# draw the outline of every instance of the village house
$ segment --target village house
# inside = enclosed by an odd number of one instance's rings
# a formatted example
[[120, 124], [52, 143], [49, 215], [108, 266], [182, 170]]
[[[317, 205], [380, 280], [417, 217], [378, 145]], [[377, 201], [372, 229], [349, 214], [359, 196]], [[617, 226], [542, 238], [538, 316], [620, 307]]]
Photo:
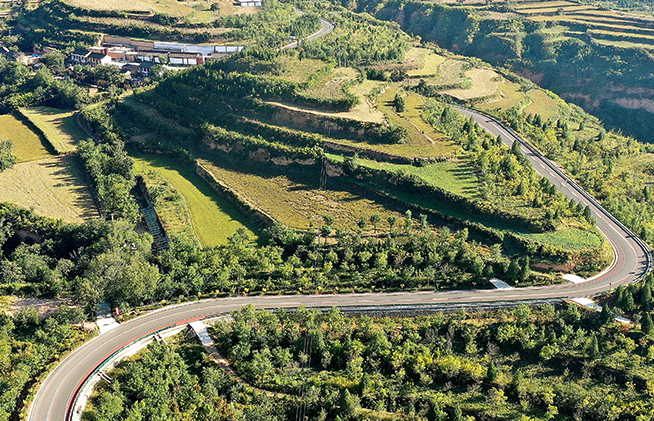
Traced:
[[154, 67], [160, 64], [159, 63], [151, 62], [141, 62], [139, 65], [139, 72], [145, 77], [149, 76], [153, 67]]
[[87, 62], [87, 58], [91, 53], [91, 51], [84, 49], [75, 49], [71, 54], [71, 60], [72, 64], [86, 64]]
[[262, 1], [260, 0], [239, 0], [239, 2], [240, 6], [245, 7], [261, 7], [262, 5]]
[[168, 63], [172, 65], [189, 66], [200, 65], [206, 63], [203, 55], [199, 53], [181, 52], [172, 52], [168, 54]]
[[101, 65], [105, 65], [111, 62], [112, 61], [111, 57], [105, 54], [99, 53], [91, 53], [86, 59], [87, 63], [96, 66]]

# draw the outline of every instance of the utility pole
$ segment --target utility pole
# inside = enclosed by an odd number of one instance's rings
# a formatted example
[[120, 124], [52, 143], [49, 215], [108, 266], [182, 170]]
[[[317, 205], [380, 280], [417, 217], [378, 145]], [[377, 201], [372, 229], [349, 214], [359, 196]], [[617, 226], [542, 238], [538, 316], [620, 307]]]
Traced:
[[327, 176], [327, 160], [325, 155], [323, 154], [321, 157], [321, 170], [320, 181], [320, 185], [319, 189], [322, 191], [326, 190]]

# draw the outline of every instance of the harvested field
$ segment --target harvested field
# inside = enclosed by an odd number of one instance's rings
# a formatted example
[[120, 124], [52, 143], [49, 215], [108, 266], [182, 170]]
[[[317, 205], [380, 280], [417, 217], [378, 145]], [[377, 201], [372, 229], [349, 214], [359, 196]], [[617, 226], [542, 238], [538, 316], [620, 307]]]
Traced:
[[76, 151], [76, 143], [88, 137], [76, 122], [75, 111], [68, 111], [47, 107], [29, 107], [21, 110], [21, 113], [33, 124], [42, 131], [46, 138], [58, 153], [67, 153]]
[[[107, 29], [111, 29], [110, 26], [118, 27], [125, 26], [134, 26], [155, 29], [163, 31], [167, 30], [166, 26], [135, 18], [101, 17], [81, 16], [78, 20], [85, 22], [89, 22], [94, 24], [107, 25]], [[186, 35], [191, 34], [208, 33], [213, 37], [205, 41], [210, 42], [222, 42], [222, 38], [221, 35], [232, 30], [232, 28], [197, 27], [199, 28], [187, 27], [181, 27], [175, 29]]]
[[192, 223], [192, 229], [203, 246], [210, 247], [226, 244], [227, 238], [233, 235], [239, 228], [244, 228], [252, 240], [257, 240], [257, 235], [246, 217], [222, 197], [213, 191], [209, 185], [196, 173], [194, 165], [182, 164], [168, 157], [157, 155], [130, 153], [135, 160], [134, 167], [136, 174], [141, 174], [145, 171], [155, 171], [167, 180], [183, 198], [179, 203], [163, 203], [156, 207], [167, 228], [171, 230], [171, 234], [181, 233], [188, 229], [187, 224]]
[[13, 154], [18, 158], [18, 162], [23, 162], [42, 159], [53, 156], [46, 148], [41, 138], [24, 123], [12, 115], [0, 115], [0, 139], [7, 139], [12, 141], [14, 145]]
[[112, 0], [108, 1], [98, 0], [66, 0], [67, 3], [75, 7], [92, 10], [107, 11], [122, 11], [134, 13], [148, 13], [152, 10], [145, 4], [138, 0]]
[[412, 48], [407, 54], [407, 60], [404, 60], [413, 67], [414, 65], [419, 68], [414, 70], [410, 70], [407, 72], [409, 76], [431, 76], [439, 74], [439, 66], [448, 59], [441, 55], [439, 55], [428, 49], [420, 48]]
[[81, 223], [98, 215], [89, 187], [86, 183], [84, 171], [78, 157], [68, 155], [17, 164], [0, 174], [0, 201], [11, 202], [23, 207], [33, 209], [36, 214], [73, 223]]
[[526, 114], [539, 114], [544, 120], [548, 120], [559, 113], [559, 109], [556, 103], [543, 91], [538, 89], [533, 89], [528, 94], [532, 101], [532, 104], [525, 108], [523, 112]]
[[56, 311], [59, 306], [64, 305], [70, 307], [72, 304], [72, 300], [65, 298], [46, 299], [30, 298], [20, 298], [9, 296], [4, 299], [8, 302], [4, 306], [0, 304], [0, 309], [5, 306], [7, 314], [12, 315], [24, 309], [31, 307], [37, 310], [40, 317], [44, 317]]
[[517, 106], [525, 99], [525, 95], [521, 90], [520, 85], [512, 82], [505, 81], [500, 84], [499, 95], [498, 99], [489, 101], [481, 104], [477, 104], [477, 107], [483, 110], [489, 110], [500, 109], [505, 110], [513, 108]]
[[200, 160], [203, 166], [210, 170], [215, 177], [237, 191], [253, 204], [266, 212], [275, 219], [284, 223], [291, 228], [304, 229], [309, 227], [311, 222], [315, 226], [321, 225], [323, 216], [332, 215], [335, 219], [335, 227], [354, 228], [358, 219], [363, 216], [367, 221], [371, 215], [377, 213], [382, 217], [381, 229], [387, 225], [386, 220], [387, 216], [394, 215], [399, 218], [402, 214], [390, 210], [376, 202], [361, 196], [345, 191], [336, 189], [335, 182], [328, 182], [326, 191], [320, 191], [316, 186], [303, 183], [284, 175], [273, 176], [239, 171], [226, 166], [219, 166], [207, 160]]
[[500, 84], [501, 76], [494, 71], [489, 69], [472, 69], [465, 72], [465, 74], [471, 81], [471, 87], [467, 89], [455, 89], [443, 91], [445, 93], [462, 100], [468, 100], [487, 97], [497, 94]]
[[365, 97], [363, 102], [349, 111], [337, 112], [331, 112], [320, 109], [316, 109], [308, 107], [270, 101], [266, 101], [266, 103], [279, 107], [291, 110], [304, 112], [312, 114], [333, 117], [380, 123], [386, 120], [383, 113], [379, 112], [369, 100], [365, 102]]

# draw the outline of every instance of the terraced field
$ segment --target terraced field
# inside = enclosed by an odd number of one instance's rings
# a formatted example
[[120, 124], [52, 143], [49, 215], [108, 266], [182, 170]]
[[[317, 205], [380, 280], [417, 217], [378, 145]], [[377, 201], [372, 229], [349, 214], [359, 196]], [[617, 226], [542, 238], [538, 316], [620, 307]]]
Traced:
[[10, 202], [25, 208], [33, 209], [36, 214], [73, 223], [78, 223], [99, 216], [91, 195], [81, 164], [76, 156], [58, 156], [50, 158], [30, 161], [17, 164], [11, 168], [0, 173], [0, 201]]
[[42, 159], [53, 156], [47, 149], [41, 138], [35, 133], [22, 121], [11, 115], [0, 115], [0, 139], [7, 139], [13, 141], [13, 154], [18, 158], [18, 162], [23, 162]]
[[29, 107], [21, 110], [21, 113], [42, 132], [45, 137], [58, 153], [68, 153], [76, 151], [76, 143], [88, 137], [76, 122], [75, 112], [62, 110], [48, 107]]
[[[388, 171], [400, 171], [415, 175], [436, 186], [456, 194], [472, 198], [478, 196], [478, 181], [473, 169], [467, 162], [455, 160], [439, 162], [423, 166], [418, 166], [386, 163], [360, 158], [358, 164], [375, 169], [382, 169]], [[343, 160], [343, 156], [332, 154], [326, 154], [331, 159], [340, 162]]]
[[251, 223], [232, 205], [212, 190], [210, 186], [199, 176], [195, 172], [193, 165], [183, 164], [165, 156], [130, 153], [135, 160], [134, 170], [137, 175], [154, 171], [164, 178], [182, 196], [182, 200], [174, 203], [163, 199], [156, 207], [169, 233], [173, 235], [184, 232], [188, 232], [189, 225], [203, 246], [210, 247], [226, 244], [228, 238], [241, 228], [245, 229], [251, 239], [256, 240], [258, 237]]
[[436, 131], [421, 118], [421, 109], [424, 104], [422, 99], [419, 95], [411, 93], [405, 93], [405, 111], [398, 115], [394, 110], [392, 103], [398, 90], [395, 86], [388, 86], [375, 102], [378, 109], [385, 114], [387, 119], [390, 123], [403, 127], [407, 130], [406, 144], [392, 145], [372, 145], [371, 147], [387, 152], [403, 156], [419, 156], [432, 157], [445, 156], [455, 152], [458, 147], [452, 142], [445, 139], [443, 135]]
[[[312, 224], [318, 227], [322, 222], [322, 216], [331, 215], [335, 218], [335, 227], [347, 228], [355, 228], [358, 220], [363, 216], [366, 220], [373, 214], [379, 214], [384, 222], [390, 214], [401, 218], [401, 213], [393, 211], [374, 201], [364, 197], [339, 188], [328, 182], [328, 190], [319, 190], [316, 184], [307, 183], [306, 178], [296, 179], [291, 175], [274, 175], [241, 171], [228, 166], [218, 165], [208, 160], [202, 159], [201, 163], [205, 168], [209, 169], [216, 178], [240, 193], [245, 199], [270, 215], [276, 220], [284, 223], [291, 228], [306, 229]], [[383, 230], [384, 223], [379, 226]]]
[[494, 71], [489, 69], [472, 69], [465, 72], [465, 76], [469, 78], [471, 82], [471, 86], [466, 89], [455, 89], [443, 91], [445, 93], [462, 100], [467, 100], [478, 99], [496, 95], [500, 86], [500, 75]]
[[512, 82], [504, 81], [499, 84], [498, 98], [490, 100], [481, 104], [477, 104], [476, 107], [482, 110], [486, 110], [501, 109], [506, 110], [518, 106], [526, 97], [522, 91], [520, 85]]
[[406, 53], [405, 63], [411, 67], [415, 66], [417, 68], [407, 71], [408, 75], [414, 77], [438, 75], [439, 71], [439, 66], [448, 59], [441, 55], [437, 54], [431, 50], [423, 48], [413, 48]]
[[342, 98], [344, 95], [344, 89], [347, 84], [355, 80], [359, 74], [358, 70], [351, 68], [338, 68], [322, 78], [313, 88], [303, 91], [302, 93], [313, 97], [328, 98]]
[[[237, 2], [226, 0], [219, 0], [212, 2], [198, 0], [181, 2], [177, 0], [112, 0], [108, 1], [96, 0], [65, 0], [65, 2], [74, 6], [91, 10], [100, 11], [116, 11], [144, 15], [155, 13], [167, 14], [172, 16], [183, 17], [187, 17], [191, 23], [212, 21], [218, 16], [223, 16], [237, 14], [251, 14], [256, 13], [262, 8], [256, 7], [240, 7]], [[220, 9], [215, 13], [211, 9], [211, 3], [217, 3]]]
[[576, 32], [586, 33], [586, 29], [591, 30], [587, 33], [598, 42], [607, 45], [618, 45], [626, 48], [639, 47], [654, 49], [654, 18], [647, 16], [602, 9], [597, 7], [568, 2], [553, 2], [544, 1], [532, 3], [521, 3], [514, 7], [516, 12], [533, 20], [549, 22], [557, 21], [568, 26], [567, 36], [576, 36]]

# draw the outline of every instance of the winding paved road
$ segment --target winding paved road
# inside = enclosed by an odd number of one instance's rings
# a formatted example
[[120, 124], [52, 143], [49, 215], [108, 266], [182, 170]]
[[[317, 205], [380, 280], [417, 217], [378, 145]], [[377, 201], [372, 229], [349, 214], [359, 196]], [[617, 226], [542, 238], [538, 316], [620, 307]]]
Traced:
[[508, 290], [483, 290], [406, 293], [256, 297], [242, 297], [207, 300], [162, 309], [125, 323], [111, 332], [97, 337], [77, 349], [53, 371], [40, 388], [30, 412], [29, 421], [64, 421], [83, 383], [106, 359], [123, 346], [161, 329], [235, 310], [250, 302], [258, 308], [290, 308], [302, 305], [309, 307], [332, 307], [385, 310], [408, 308], [442, 307], [455, 305], [468, 306], [494, 305], [519, 301], [549, 301], [570, 298], [592, 296], [620, 285], [636, 281], [649, 270], [651, 257], [647, 246], [606, 211], [589, 195], [573, 182], [557, 167], [496, 120], [480, 113], [454, 106], [466, 116], [471, 116], [483, 127], [496, 136], [500, 134], [507, 145], [518, 139], [522, 144], [523, 152], [537, 171], [552, 181], [557, 188], [567, 196], [590, 206], [600, 229], [612, 245], [617, 257], [612, 266], [601, 274], [583, 283], [512, 289]]
[[[335, 28], [335, 24], [332, 23], [320, 17], [321, 29], [313, 34], [306, 37], [306, 40], [314, 40], [322, 37], [332, 32]], [[297, 48], [298, 44], [298, 41], [294, 41], [287, 45], [282, 47], [281, 50], [288, 49]], [[296, 12], [302, 16], [307, 13], [298, 9]]]

